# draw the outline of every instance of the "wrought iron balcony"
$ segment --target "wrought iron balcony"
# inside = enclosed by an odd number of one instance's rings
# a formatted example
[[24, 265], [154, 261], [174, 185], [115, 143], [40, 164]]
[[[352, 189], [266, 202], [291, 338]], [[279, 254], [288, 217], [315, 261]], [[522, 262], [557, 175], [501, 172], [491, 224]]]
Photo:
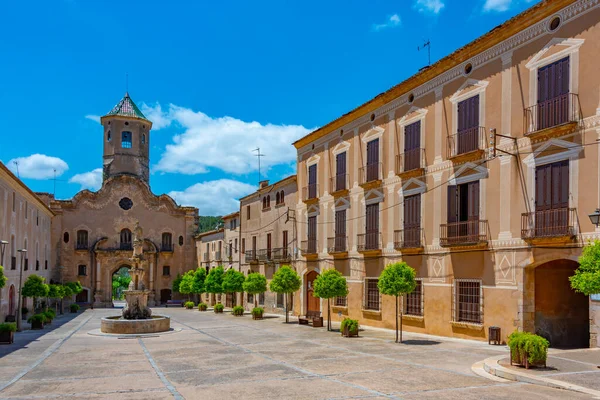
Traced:
[[255, 250], [248, 250], [246, 251], [245, 252], [245, 262], [248, 263], [254, 262], [258, 261], [257, 256], [257, 251]]
[[405, 152], [396, 156], [396, 174], [403, 174], [403, 173], [423, 168], [425, 168], [425, 149], [413, 149]]
[[576, 217], [576, 208], [559, 208], [547, 210], [531, 212], [522, 214], [522, 226], [521, 235], [522, 239], [527, 240], [541, 238], [574, 237], [576, 233], [575, 225]]
[[381, 180], [383, 175], [383, 165], [380, 161], [379, 163], [375, 163], [369, 164], [359, 169], [359, 184], [362, 185], [367, 183], [374, 182]]
[[524, 130], [526, 136], [542, 130], [574, 122], [579, 122], [581, 118], [578, 95], [574, 93], [567, 93], [554, 98], [534, 105], [524, 110]]
[[332, 254], [339, 253], [344, 253], [348, 251], [347, 242], [347, 236], [343, 235], [344, 236], [340, 236], [336, 235], [335, 237], [329, 237], [328, 240], [328, 253]]
[[174, 250], [174, 245], [172, 244], [163, 243], [160, 248], [160, 252], [173, 252]]
[[319, 190], [318, 184], [309, 184], [303, 188], [302, 195], [302, 200], [305, 201], [313, 200], [318, 198]]
[[317, 254], [318, 250], [317, 245], [317, 240], [315, 237], [314, 239], [310, 239], [302, 241], [301, 244], [301, 251], [303, 255], [310, 255]]
[[269, 249], [258, 249], [256, 255], [257, 253], [256, 259], [260, 262], [265, 262], [270, 260], [271, 252], [271, 250]]
[[440, 245], [443, 247], [459, 246], [478, 245], [487, 243], [489, 239], [488, 234], [488, 220], [470, 220], [440, 225]]
[[272, 260], [277, 261], [281, 261], [290, 260], [291, 258], [289, 248], [285, 247], [281, 247], [283, 248], [276, 248], [272, 249]]
[[341, 175], [337, 175], [330, 178], [330, 193], [334, 193], [342, 191], [347, 190], [350, 188], [349, 179], [349, 174], [339, 174]]
[[75, 246], [75, 250], [80, 251], [84, 251], [89, 249], [89, 247], [87, 243], [76, 243]]
[[486, 132], [485, 127], [473, 127], [460, 131], [455, 134], [448, 137], [448, 156], [449, 158], [479, 150], [485, 150], [486, 146]]
[[402, 230], [394, 230], [394, 248], [398, 250], [407, 249], [415, 249], [422, 248], [424, 244], [423, 237], [423, 228], [409, 228]]
[[374, 231], [361, 234], [357, 234], [357, 251], [362, 252], [368, 251], [381, 250], [382, 246], [381, 245], [381, 233], [378, 231]]

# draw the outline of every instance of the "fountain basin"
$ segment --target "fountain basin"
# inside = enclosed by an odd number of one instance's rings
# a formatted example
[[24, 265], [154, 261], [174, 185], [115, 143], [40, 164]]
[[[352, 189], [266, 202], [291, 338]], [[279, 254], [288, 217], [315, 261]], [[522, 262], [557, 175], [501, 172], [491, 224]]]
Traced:
[[119, 316], [114, 316], [106, 317], [101, 319], [101, 330], [103, 333], [122, 334], [133, 334], [156, 333], [170, 331], [170, 316], [154, 315], [148, 319], [127, 320]]

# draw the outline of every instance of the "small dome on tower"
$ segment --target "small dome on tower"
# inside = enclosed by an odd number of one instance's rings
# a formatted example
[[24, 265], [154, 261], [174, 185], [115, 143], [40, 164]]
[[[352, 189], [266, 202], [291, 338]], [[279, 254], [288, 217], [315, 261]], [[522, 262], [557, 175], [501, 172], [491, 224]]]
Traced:
[[117, 105], [113, 107], [111, 111], [103, 117], [118, 116], [138, 118], [144, 120], [149, 121], [143, 114], [137, 106], [133, 101], [127, 91], [123, 98]]

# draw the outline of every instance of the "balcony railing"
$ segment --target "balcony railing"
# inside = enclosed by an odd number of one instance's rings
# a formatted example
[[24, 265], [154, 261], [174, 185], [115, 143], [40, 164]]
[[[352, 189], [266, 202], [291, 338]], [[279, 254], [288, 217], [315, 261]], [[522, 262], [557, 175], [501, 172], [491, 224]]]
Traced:
[[484, 127], [473, 127], [460, 131], [455, 134], [448, 137], [449, 153], [449, 157], [454, 157], [463, 154], [478, 150], [484, 150], [486, 147], [486, 132]]
[[119, 248], [119, 250], [133, 250], [132, 244], [130, 243], [120, 243]]
[[311, 254], [317, 254], [318, 250], [317, 245], [317, 239], [315, 238], [316, 239], [311, 239], [305, 240], [301, 242], [301, 250], [304, 255]]
[[470, 220], [440, 225], [440, 245], [443, 247], [457, 246], [474, 245], [485, 243], [488, 241], [488, 220]]
[[249, 250], [245, 251], [245, 261], [246, 263], [253, 262], [257, 261], [257, 254], [256, 250]]
[[396, 156], [396, 173], [399, 174], [410, 171], [426, 167], [425, 166], [425, 149], [413, 149], [405, 152]]
[[576, 208], [559, 208], [547, 210], [525, 213], [522, 214], [522, 225], [521, 238], [526, 239], [545, 238], [573, 236], [576, 234], [575, 226], [576, 216]]
[[315, 199], [318, 197], [319, 187], [318, 189], [318, 184], [310, 184], [306, 186], [303, 189], [302, 197], [303, 201], [312, 200], [310, 199]]
[[348, 251], [347, 244], [347, 236], [342, 236], [328, 237], [328, 253], [332, 254], [337, 253], [343, 253]]
[[423, 228], [406, 228], [408, 229], [394, 231], [394, 249], [409, 249], [413, 248], [417, 249], [423, 247]]
[[271, 251], [268, 249], [260, 249], [255, 253], [257, 254], [256, 259], [260, 262], [264, 262], [270, 260], [270, 255]]
[[163, 243], [162, 245], [161, 243], [160, 251], [163, 252], [173, 252], [174, 250], [174, 246], [173, 244]]
[[276, 248], [272, 249], [272, 260], [277, 261], [289, 260], [291, 258], [289, 248], [285, 247], [281, 248]]
[[524, 111], [524, 129], [526, 136], [538, 131], [572, 122], [579, 122], [581, 118], [578, 95], [574, 93], [567, 93], [554, 98], [537, 104], [527, 108]]
[[88, 250], [89, 247], [87, 243], [76, 243], [75, 246], [75, 250]]
[[369, 164], [359, 169], [359, 184], [365, 184], [371, 182], [377, 181], [382, 179], [383, 174], [382, 170], [383, 166], [381, 162]]
[[349, 174], [341, 174], [330, 178], [330, 192], [333, 193], [349, 189]]
[[362, 252], [360, 251], [365, 251], [380, 250], [382, 246], [381, 245], [381, 239], [380, 241], [381, 233], [378, 231], [374, 231], [372, 232], [368, 232], [364, 234], [357, 234], [357, 251]]
[[210, 261], [209, 253], [207, 252], [205, 252], [203, 256], [203, 260], [206, 262]]
[[215, 254], [215, 260], [221, 261], [222, 259], [222, 252], [220, 251], [216, 251]]

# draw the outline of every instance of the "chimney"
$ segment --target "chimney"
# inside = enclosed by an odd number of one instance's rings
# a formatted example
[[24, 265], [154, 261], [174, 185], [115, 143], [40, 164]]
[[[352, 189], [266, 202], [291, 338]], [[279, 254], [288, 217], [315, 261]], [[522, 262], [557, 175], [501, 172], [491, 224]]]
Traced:
[[259, 182], [259, 188], [261, 189], [268, 186], [269, 184], [269, 180], [264, 180]]

